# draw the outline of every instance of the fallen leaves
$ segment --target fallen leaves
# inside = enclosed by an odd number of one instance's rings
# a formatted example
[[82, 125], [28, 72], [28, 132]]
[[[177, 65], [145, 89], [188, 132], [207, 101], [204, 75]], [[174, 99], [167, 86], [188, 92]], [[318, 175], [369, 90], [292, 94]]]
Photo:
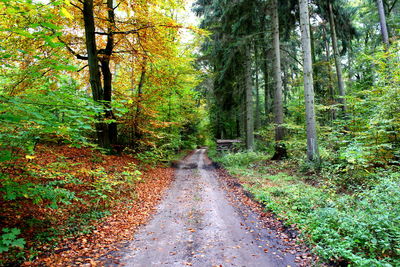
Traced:
[[[119, 205], [115, 207], [111, 216], [107, 217], [103, 224], [97, 225], [96, 230], [93, 234], [78, 238], [72, 241], [68, 240], [65, 241], [72, 249], [59, 254], [54, 254], [46, 259], [46, 263], [52, 266], [67, 265], [74, 262], [77, 257], [86, 257], [96, 261], [97, 264], [101, 264], [103, 260], [101, 258], [112, 251], [116, 251], [122, 242], [132, 240], [135, 231], [142, 225], [146, 223], [155, 206], [159, 202], [159, 197], [173, 179], [173, 170], [169, 168], [156, 168], [145, 173], [145, 177], [144, 182], [139, 184], [136, 189], [138, 194], [138, 198], [132, 206]], [[43, 261], [39, 259], [38, 263]]]
[[[111, 214], [100, 220], [93, 220], [87, 229], [93, 229], [86, 233], [78, 232], [69, 237], [58, 236], [58, 247], [45, 243], [36, 245], [34, 237], [41, 231], [45, 234], [50, 228], [59, 227], [62, 231], [67, 225], [63, 226], [71, 216], [78, 216], [102, 203], [85, 200], [86, 204], [77, 202], [72, 205], [65, 205], [57, 209], [48, 208], [45, 203], [38, 205], [33, 203], [26, 199], [18, 199], [13, 202], [0, 200], [0, 206], [4, 225], [26, 225], [27, 220], [33, 221], [32, 227], [25, 230], [24, 237], [27, 242], [26, 253], [28, 258], [30, 248], [44, 253], [34, 260], [25, 262], [21, 266], [66, 266], [71, 265], [94, 266], [102, 265], [104, 255], [118, 249], [121, 243], [131, 240], [137, 228], [141, 225], [145, 224], [159, 202], [164, 191], [173, 179], [174, 172], [173, 168], [156, 168], [150, 169], [142, 165], [130, 155], [115, 156], [103, 155], [98, 152], [83, 148], [73, 148], [66, 146], [51, 146], [39, 145], [35, 156], [20, 161], [29, 161], [28, 168], [30, 172], [37, 172], [48, 166], [58, 166], [53, 170], [46, 172], [50, 175], [54, 174], [61, 181], [66, 177], [73, 175], [80, 180], [82, 184], [66, 184], [65, 187], [79, 195], [84, 200], [86, 196], [82, 193], [91, 188], [86, 186], [94, 181], [97, 177], [89, 176], [90, 171], [102, 167], [107, 174], [117, 174], [123, 172], [128, 164], [135, 164], [142, 168], [142, 180], [136, 182], [134, 188], [135, 194], [133, 198], [121, 187], [121, 196], [112, 196], [111, 200], [107, 205]], [[25, 179], [33, 179], [26, 175], [26, 171], [18, 168], [23, 163], [7, 170], [10, 176], [17, 178], [23, 174]], [[34, 180], [34, 182], [45, 182], [49, 180], [46, 175], [42, 177], [43, 181]], [[34, 222], [43, 222], [48, 222], [39, 226]], [[88, 172], [82, 172], [81, 169], [88, 170]]]

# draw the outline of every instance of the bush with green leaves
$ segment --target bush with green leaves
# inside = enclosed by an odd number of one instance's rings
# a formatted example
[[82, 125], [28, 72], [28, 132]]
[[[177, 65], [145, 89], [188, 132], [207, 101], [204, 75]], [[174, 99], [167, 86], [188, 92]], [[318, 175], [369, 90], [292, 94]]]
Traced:
[[26, 241], [22, 238], [18, 238], [18, 235], [22, 232], [17, 228], [13, 228], [11, 229], [7, 228], [3, 228], [2, 230], [3, 234], [0, 237], [0, 253], [6, 252], [10, 250], [11, 248], [15, 247], [20, 248], [24, 248], [25, 242]]
[[[400, 266], [400, 205], [400, 173], [397, 169], [380, 170], [365, 177], [361, 173], [359, 178], [355, 177], [337, 175], [338, 171], [333, 171], [334, 177], [329, 177], [329, 173], [322, 173], [326, 176], [319, 176], [318, 186], [313, 186], [306, 182], [310, 177], [302, 176], [300, 172], [296, 174], [288, 174], [284, 172], [275, 172], [288, 163], [282, 162], [280, 166], [264, 166], [256, 168], [251, 167], [260, 165], [264, 158], [251, 156], [245, 153], [223, 155], [219, 160], [231, 173], [239, 175], [244, 183], [245, 188], [251, 192], [257, 200], [264, 204], [267, 210], [272, 211], [289, 225], [295, 224], [301, 231], [303, 238], [313, 246], [316, 253], [326, 261], [344, 262], [357, 266]], [[354, 179], [346, 182], [352, 183], [357, 179], [370, 181], [368, 186], [353, 186], [352, 190], [340, 193], [337, 186], [337, 179]], [[273, 175], [267, 171], [274, 167]]]
[[258, 200], [265, 204], [266, 208], [275, 212], [289, 224], [295, 223], [302, 231], [304, 235], [314, 247], [318, 255], [327, 260], [345, 261], [360, 266], [397, 266], [400, 262], [400, 208], [398, 204], [400, 200], [400, 172], [387, 177], [381, 177], [382, 182], [372, 188], [359, 191], [353, 195], [339, 195], [331, 188], [317, 188], [301, 183], [278, 186], [269, 186], [257, 189], [249, 188]]
[[14, 181], [14, 180], [2, 175], [0, 178], [1, 182], [0, 192], [2, 192], [3, 198], [4, 200], [9, 201], [20, 199], [29, 199], [35, 204], [39, 204], [45, 202], [50, 202], [48, 206], [55, 209], [59, 207], [57, 206], [60, 204], [68, 205], [75, 201], [79, 200], [72, 191], [59, 187], [60, 184], [59, 181], [50, 182], [46, 184], [37, 184], [30, 182], [18, 181]]
[[[347, 96], [348, 117], [333, 121], [331, 127], [324, 129], [321, 133], [321, 146], [329, 150], [328, 160], [334, 163], [338, 161], [345, 164], [350, 169], [370, 169], [400, 163], [400, 139], [398, 135], [400, 128], [400, 61], [399, 57], [400, 47], [400, 42], [393, 42], [388, 52], [379, 51], [359, 53], [355, 64], [361, 68], [360, 72], [366, 74], [352, 83]], [[368, 72], [361, 70], [364, 66], [368, 66]]]
[[316, 245], [316, 250], [318, 254], [327, 259], [343, 259], [358, 266], [400, 266], [400, 206], [397, 204], [400, 203], [400, 183], [399, 179], [400, 173], [397, 173], [398, 178], [394, 181], [392, 177], [387, 177], [379, 184], [371, 189], [367, 190], [361, 191], [352, 196], [342, 196], [329, 205], [316, 209], [304, 220], [303, 224], [307, 226], [306, 231], [310, 236], [312, 243]]
[[0, 132], [0, 161], [4, 161], [9, 160], [22, 153], [33, 153], [36, 144], [41, 141], [65, 142], [75, 144], [88, 143], [87, 136], [91, 134], [96, 115], [101, 111], [101, 107], [95, 103], [86, 95], [78, 90], [78, 85], [72, 80], [66, 77], [60, 77], [60, 82], [58, 90], [48, 90], [49, 84], [44, 84], [42, 90], [36, 90], [32, 92], [26, 92], [22, 95], [12, 96], [0, 93], [0, 121], [2, 125]]

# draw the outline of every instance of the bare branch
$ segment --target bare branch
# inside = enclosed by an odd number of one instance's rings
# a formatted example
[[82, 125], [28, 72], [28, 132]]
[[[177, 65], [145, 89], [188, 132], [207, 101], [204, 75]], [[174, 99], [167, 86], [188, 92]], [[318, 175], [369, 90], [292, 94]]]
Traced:
[[120, 6], [121, 2], [119, 2], [113, 9], [115, 10]]
[[85, 65], [85, 66], [78, 70], [77, 72], [79, 72], [83, 70], [84, 69], [90, 65]]
[[87, 56], [83, 56], [74, 51], [67, 43], [58, 36], [59, 37], [57, 37], [60, 42], [64, 44], [68, 51], [72, 54], [78, 59], [83, 60], [88, 60], [88, 57]]
[[130, 50], [126, 50], [114, 51], [113, 54], [124, 53], [136, 52], [138, 52], [134, 49]]
[[71, 3], [71, 5], [78, 9], [82, 12], [83, 12], [83, 9], [77, 5], [73, 3]]
[[388, 13], [390, 14], [392, 10], [395, 6], [398, 0], [395, 0], [390, 8], [389, 7]]

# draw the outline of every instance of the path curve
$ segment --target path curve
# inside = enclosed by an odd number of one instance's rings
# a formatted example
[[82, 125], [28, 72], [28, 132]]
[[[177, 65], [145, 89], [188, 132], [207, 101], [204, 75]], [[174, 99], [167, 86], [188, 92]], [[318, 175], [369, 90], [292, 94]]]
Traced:
[[138, 231], [133, 242], [125, 250], [125, 254], [120, 263], [125, 266], [202, 266], [263, 266], [267, 267], [296, 266], [294, 255], [288, 254], [284, 255], [274, 248], [279, 242], [273, 236], [270, 229], [265, 229], [255, 216], [253, 221], [251, 214], [244, 214], [236, 207], [230, 203], [226, 193], [221, 186], [214, 168], [207, 164], [206, 150], [198, 149], [181, 163], [176, 172], [176, 178], [150, 222]]

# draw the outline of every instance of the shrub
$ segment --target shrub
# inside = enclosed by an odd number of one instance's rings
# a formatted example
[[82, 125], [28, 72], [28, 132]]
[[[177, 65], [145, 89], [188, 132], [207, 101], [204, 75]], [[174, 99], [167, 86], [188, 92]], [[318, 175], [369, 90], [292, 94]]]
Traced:
[[69, 84], [67, 77], [66, 80], [60, 84], [60, 88], [54, 91], [47, 89], [47, 85], [43, 85], [43, 90], [35, 92], [30, 92], [20, 96], [9, 96], [0, 93], [0, 119], [2, 126], [0, 132], [0, 162], [10, 160], [22, 154], [32, 154], [38, 141], [55, 142], [65, 142], [75, 144], [87, 143], [86, 134], [92, 131], [92, 125], [95, 121], [95, 115], [100, 111], [100, 107], [85, 95], [77, 90], [76, 85]]
[[25, 240], [22, 238], [17, 238], [17, 237], [21, 232], [19, 229], [15, 228], [10, 229], [8, 228], [4, 228], [2, 229], [3, 233], [0, 237], [0, 253], [7, 252], [10, 248], [14, 247], [23, 248], [25, 244]]
[[[244, 184], [246, 188], [254, 194], [255, 198], [276, 214], [289, 225], [296, 224], [307, 241], [314, 247], [314, 251], [322, 258], [327, 261], [341, 262], [357, 266], [400, 266], [400, 205], [400, 173], [394, 169], [385, 170], [376, 169], [377, 173], [370, 173], [366, 170], [353, 165], [349, 166], [340, 161], [332, 166], [323, 165], [324, 172], [317, 187], [304, 183], [302, 177], [291, 176], [281, 172], [273, 175], [268, 174], [267, 168], [259, 168], [252, 172], [249, 178], [257, 177], [255, 183]], [[251, 153], [224, 154], [219, 160], [231, 173], [237, 173], [244, 178], [250, 172], [249, 168], [257, 164], [264, 157]], [[346, 193], [339, 193], [337, 184], [353, 184]], [[304, 166], [306, 170], [310, 166]]]

